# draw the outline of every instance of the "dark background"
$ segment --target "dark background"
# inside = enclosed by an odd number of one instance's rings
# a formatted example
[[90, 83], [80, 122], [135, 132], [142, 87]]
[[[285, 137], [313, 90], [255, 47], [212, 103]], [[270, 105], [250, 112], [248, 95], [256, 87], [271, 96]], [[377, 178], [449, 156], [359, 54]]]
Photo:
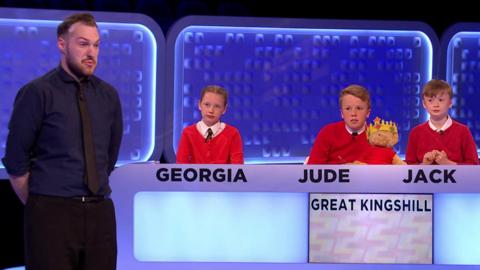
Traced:
[[[458, 22], [480, 22], [480, 13], [472, 0], [470, 4], [466, 0], [456, 1], [449, 1], [445, 4], [431, 3], [422, 3], [422, 1], [360, 1], [347, 1], [337, 0], [329, 1], [315, 0], [307, 1], [303, 0], [261, 1], [241, 1], [223, 0], [211, 1], [189, 0], [27, 0], [0, 0], [0, 7], [53, 9], [143, 13], [153, 18], [161, 27], [165, 35], [173, 23], [180, 18], [189, 15], [205, 15], [259, 17], [300, 18], [331, 19], [421, 21], [429, 24], [440, 38], [448, 27]], [[8, 181], [0, 181], [0, 269], [16, 266], [23, 265], [23, 239], [22, 235], [23, 219], [23, 207], [11, 188]]]
[[330, 19], [394, 20], [411, 21], [422, 21], [430, 25], [436, 32], [439, 37], [449, 25], [459, 22], [480, 22], [480, 14], [475, 6], [475, 1], [470, 1], [465, 0], [428, 2], [410, 0], [398, 1], [381, 1], [359, 0], [355, 1], [337, 0], [282, 0], [272, 1], [260, 0], [256, 1], [248, 0], [123, 0], [0, 0], [0, 6], [6, 7], [54, 9], [126, 12], [135, 12], [147, 14], [155, 20], [162, 28], [165, 34], [172, 23], [183, 16], [192, 15], [250, 16], [256, 17], [307, 18]]

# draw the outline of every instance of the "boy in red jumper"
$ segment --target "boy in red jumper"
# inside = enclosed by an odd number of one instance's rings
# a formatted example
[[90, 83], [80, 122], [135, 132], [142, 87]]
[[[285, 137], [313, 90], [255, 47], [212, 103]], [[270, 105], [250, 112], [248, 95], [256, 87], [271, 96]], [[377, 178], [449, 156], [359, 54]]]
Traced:
[[219, 86], [211, 85], [206, 87], [202, 90], [201, 97], [198, 105], [202, 116], [202, 120], [195, 124], [187, 127], [183, 130], [179, 144], [176, 159], [177, 163], [202, 164], [243, 164], [243, 146], [241, 137], [239, 131], [234, 127], [219, 121], [221, 117], [226, 112], [228, 95], [226, 90]]
[[425, 123], [419, 125], [412, 129], [409, 136], [408, 144], [406, 154], [406, 162], [409, 164], [438, 164], [442, 165], [463, 164], [478, 164], [478, 158], [477, 149], [471, 133], [468, 127], [454, 120], [449, 116], [448, 111], [452, 104], [452, 90], [450, 85], [446, 82], [442, 80], [432, 79], [424, 87], [422, 93], [422, 102], [424, 107], [430, 115], [430, 119]]
[[359, 85], [350, 85], [341, 91], [339, 98], [339, 102], [342, 121], [329, 124], [322, 128], [318, 134], [310, 153], [307, 164], [340, 164], [351, 163], [360, 159], [363, 154], [371, 148], [365, 134], [366, 125], [366, 121], [370, 114], [371, 108], [370, 96], [367, 89]]

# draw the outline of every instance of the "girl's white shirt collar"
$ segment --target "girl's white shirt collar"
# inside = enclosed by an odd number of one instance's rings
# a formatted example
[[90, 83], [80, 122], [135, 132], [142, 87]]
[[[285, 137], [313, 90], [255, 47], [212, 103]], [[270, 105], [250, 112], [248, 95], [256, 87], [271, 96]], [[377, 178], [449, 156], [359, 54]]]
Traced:
[[213, 132], [213, 137], [214, 137], [221, 133], [225, 127], [226, 125], [225, 123], [221, 122], [220, 121], [215, 124], [212, 126], [207, 126], [203, 121], [199, 121], [198, 123], [197, 121], [196, 127], [200, 134], [202, 134], [203, 137], [206, 138], [208, 134], [207, 132], [208, 128], [211, 128]]

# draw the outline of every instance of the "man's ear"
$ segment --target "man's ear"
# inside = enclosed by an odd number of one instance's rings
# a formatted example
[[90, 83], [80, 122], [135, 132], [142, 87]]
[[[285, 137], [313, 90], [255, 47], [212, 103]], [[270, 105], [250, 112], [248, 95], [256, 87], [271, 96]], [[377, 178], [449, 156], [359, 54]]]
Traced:
[[58, 37], [57, 40], [57, 46], [61, 53], [64, 54], [65, 54], [66, 46], [66, 42], [64, 38], [62, 37]]

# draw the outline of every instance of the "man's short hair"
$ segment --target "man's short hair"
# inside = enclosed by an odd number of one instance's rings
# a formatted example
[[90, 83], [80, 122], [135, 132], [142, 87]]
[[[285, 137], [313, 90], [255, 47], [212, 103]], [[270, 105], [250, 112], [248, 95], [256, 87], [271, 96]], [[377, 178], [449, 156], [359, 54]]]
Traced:
[[69, 30], [72, 25], [78, 22], [82, 22], [84, 24], [88, 26], [98, 27], [96, 22], [95, 19], [92, 14], [88, 13], [76, 13], [71, 15], [64, 19], [64, 21], [58, 25], [57, 30], [57, 38], [60, 37], [64, 36]]
[[339, 105], [341, 109], [342, 103], [342, 98], [346, 95], [351, 95], [356, 97], [367, 103], [367, 108], [369, 109], [371, 108], [371, 104], [370, 97], [368, 90], [364, 87], [359, 85], [352, 84], [343, 89], [340, 93], [339, 98]]
[[442, 92], [445, 91], [451, 99], [453, 96], [453, 92], [451, 86], [446, 81], [437, 79], [433, 79], [428, 82], [425, 85], [422, 91], [422, 98], [427, 97], [432, 97], [436, 96]]

